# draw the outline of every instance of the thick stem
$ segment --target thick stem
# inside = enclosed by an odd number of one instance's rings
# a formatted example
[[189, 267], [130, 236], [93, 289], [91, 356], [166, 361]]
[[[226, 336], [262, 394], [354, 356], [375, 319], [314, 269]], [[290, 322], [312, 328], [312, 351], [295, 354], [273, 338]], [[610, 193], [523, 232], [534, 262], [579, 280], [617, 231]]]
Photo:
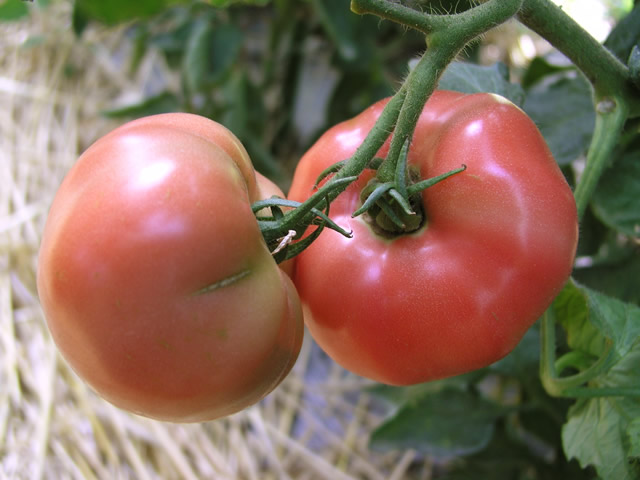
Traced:
[[619, 98], [603, 99], [596, 107], [596, 120], [594, 133], [588, 153], [585, 169], [580, 178], [574, 194], [578, 212], [578, 218], [582, 218], [589, 204], [591, 198], [603, 173], [610, 165], [610, 160], [614, 149], [618, 146], [622, 130], [628, 115], [627, 104]]
[[518, 14], [519, 21], [542, 36], [574, 63], [592, 84], [594, 91], [594, 101], [597, 111], [595, 130], [588, 153], [586, 167], [575, 192], [579, 218], [583, 216], [592, 195], [602, 174], [610, 164], [611, 155], [618, 144], [623, 127], [628, 118], [640, 115], [640, 97], [631, 80], [629, 69], [560, 8], [548, 0], [525, 0]]
[[407, 139], [411, 139], [419, 118], [426, 102], [436, 88], [438, 80], [446, 67], [464, 45], [457, 47], [453, 46], [449, 48], [428, 48], [419, 61], [410, 73], [405, 83], [408, 87], [406, 98], [399, 113], [396, 128], [393, 135], [388, 155], [378, 170], [378, 178], [383, 182], [394, 180], [400, 153]]
[[[323, 210], [358, 177], [371, 162], [394, 128], [406, 94], [406, 89], [404, 85], [389, 102], [388, 102], [374, 126], [353, 156], [346, 161], [341, 169], [322, 188], [303, 203], [285, 213], [281, 219], [260, 222], [261, 233], [269, 246], [292, 231], [296, 231], [300, 235], [318, 216], [317, 212]], [[265, 208], [264, 202], [256, 202], [257, 208]]]
[[363, 142], [353, 155], [336, 175], [337, 178], [360, 175], [369, 164], [387, 139], [395, 127], [403, 104], [407, 93], [407, 82], [401, 88], [392, 98], [384, 108], [380, 116]]
[[555, 354], [556, 343], [555, 326], [555, 313], [552, 307], [549, 307], [543, 316], [541, 321], [540, 350], [541, 354], [540, 361], [540, 377], [543, 385], [548, 394], [552, 396], [560, 396], [560, 392], [556, 391], [554, 381], [557, 377]]
[[[587, 388], [582, 386], [592, 380], [605, 370], [610, 364], [611, 354], [613, 351], [612, 344], [608, 343], [605, 350], [599, 358], [585, 370], [573, 375], [565, 377], [559, 377], [555, 357], [556, 340], [555, 333], [555, 313], [551, 306], [544, 315], [542, 319], [541, 328], [541, 346], [540, 377], [543, 385], [548, 394], [555, 397], [573, 397], [576, 391], [577, 392]], [[585, 394], [579, 393], [580, 396], [588, 396]]]
[[389, 20], [411, 27], [424, 33], [428, 34], [435, 30], [443, 28], [446, 26], [444, 22], [445, 17], [438, 15], [429, 15], [399, 4], [394, 4], [386, 0], [351, 0], [351, 9], [354, 13], [362, 15], [367, 14], [372, 14], [380, 17]]
[[518, 14], [519, 21], [551, 43], [557, 49], [569, 58], [593, 85], [597, 99], [615, 95], [622, 97], [629, 105], [630, 115], [635, 116], [640, 115], [640, 95], [633, 89], [628, 68], [559, 7], [548, 0], [525, 0]]
[[640, 397], [640, 387], [580, 387], [582, 388], [568, 389], [565, 392], [565, 396], [571, 398], [589, 398], [612, 397]]
[[[439, 23], [437, 28], [427, 35], [427, 50], [405, 81], [407, 88], [407, 96], [400, 112], [387, 159], [378, 170], [378, 176], [382, 182], [393, 180], [400, 152], [406, 140], [412, 138], [418, 120], [426, 102], [436, 88], [439, 80], [447, 67], [467, 44], [481, 34], [510, 19], [518, 12], [523, 0], [489, 0], [489, 1], [459, 14], [438, 16]], [[395, 4], [390, 4], [387, 10], [387, 18], [402, 11], [394, 9]], [[377, 0], [359, 0], [359, 4], [364, 5], [381, 3]]]

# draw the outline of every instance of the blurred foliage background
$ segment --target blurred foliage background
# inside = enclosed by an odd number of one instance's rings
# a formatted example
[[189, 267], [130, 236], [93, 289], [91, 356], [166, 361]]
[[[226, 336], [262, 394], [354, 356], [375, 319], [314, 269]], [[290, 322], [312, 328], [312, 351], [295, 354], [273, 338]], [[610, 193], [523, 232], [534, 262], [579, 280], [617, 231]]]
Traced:
[[[425, 50], [424, 38], [412, 31], [372, 16], [360, 17], [349, 12], [349, 0], [211, 0], [207, 2], [181, 0], [109, 1], [75, 0], [71, 26], [81, 43], [86, 28], [95, 22], [110, 28], [122, 28], [127, 40], [116, 54], [128, 75], [135, 76], [146, 58], [152, 55], [159, 56], [171, 75], [159, 71], [140, 92], [125, 92], [110, 105], [102, 105], [104, 115], [125, 119], [161, 112], [186, 111], [213, 118], [230, 128], [246, 146], [258, 170], [270, 177], [286, 189], [296, 161], [318, 135], [332, 125], [356, 114], [378, 99], [393, 93], [407, 73], [409, 61]], [[515, 23], [498, 29], [464, 51], [463, 60], [482, 64], [505, 63], [511, 70], [512, 77], [518, 79], [534, 57], [549, 52], [544, 43]], [[633, 0], [558, 0], [566, 11], [584, 24], [596, 37], [605, 38], [614, 23], [631, 9]], [[438, 13], [462, 11], [470, 7], [472, 0], [407, 0], [406, 5]], [[24, 0], [4, 0], [0, 5], [0, 19], [15, 20], [30, 13]], [[35, 0], [36, 8], [46, 9], [51, 0]], [[83, 65], [68, 64], [69, 76]]]
[[[76, 0], [71, 25], [81, 42], [85, 28], [93, 22], [116, 28], [124, 28], [127, 40], [118, 53], [123, 68], [134, 77], [146, 57], [158, 54], [173, 75], [157, 74], [141, 92], [125, 92], [110, 105], [102, 105], [105, 115], [125, 119], [169, 111], [188, 111], [215, 119], [234, 131], [247, 148], [258, 170], [275, 180], [286, 189], [296, 161], [318, 135], [332, 125], [356, 114], [378, 99], [393, 93], [407, 73], [409, 61], [425, 50], [424, 38], [412, 31], [371, 16], [360, 17], [350, 13], [348, 0], [216, 0], [208, 1], [163, 0], [94, 2], [89, 0]], [[514, 24], [499, 29], [464, 51], [464, 60], [485, 64], [503, 62], [512, 69], [511, 76], [518, 77], [533, 57], [546, 50], [544, 43]], [[632, 8], [632, 0], [581, 0], [562, 2], [563, 7], [596, 36], [605, 37], [612, 25]], [[471, 0], [409, 0], [409, 6], [441, 13], [466, 10], [471, 4]], [[0, 18], [18, 18], [29, 13], [22, 0], [5, 0], [1, 7]], [[45, 9], [51, 0], [36, 0], [37, 7]], [[69, 64], [69, 74], [83, 66]]]

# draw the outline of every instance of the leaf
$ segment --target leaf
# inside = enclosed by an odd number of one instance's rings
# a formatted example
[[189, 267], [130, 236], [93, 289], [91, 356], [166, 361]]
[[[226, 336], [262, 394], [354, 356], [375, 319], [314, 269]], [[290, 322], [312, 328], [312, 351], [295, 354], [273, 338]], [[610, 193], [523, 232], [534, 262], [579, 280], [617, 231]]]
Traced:
[[161, 50], [170, 68], [175, 69], [181, 68], [183, 64], [183, 59], [187, 44], [192, 34], [193, 26], [199, 19], [188, 9], [178, 7], [170, 9], [152, 20], [149, 30], [157, 32], [151, 34], [148, 40], [149, 44]]
[[576, 72], [572, 71], [548, 77], [543, 81], [537, 84], [528, 91], [523, 107], [526, 113], [534, 120], [548, 144], [557, 162], [561, 165], [567, 165], [581, 156], [587, 151], [592, 136], [595, 123], [595, 112], [592, 100], [591, 88], [588, 82]]
[[512, 352], [505, 357], [489, 367], [490, 370], [505, 375], [522, 378], [533, 375], [537, 376], [537, 368], [540, 356], [540, 334], [536, 324], [528, 330], [522, 339]]
[[497, 63], [491, 66], [482, 66], [474, 64], [462, 62], [455, 62], [450, 64], [441, 77], [438, 88], [466, 93], [488, 92], [498, 94], [508, 99], [517, 105], [522, 105], [524, 98], [524, 92], [520, 86], [509, 82], [509, 74], [507, 66], [502, 63]]
[[572, 63], [565, 56], [554, 50], [549, 54], [542, 57], [535, 57], [529, 64], [522, 79], [522, 84], [523, 88], [527, 89], [532, 86], [546, 76], [574, 68]]
[[628, 456], [631, 462], [640, 463], [640, 416], [631, 421], [627, 429], [627, 433], [629, 440], [629, 445]]
[[243, 42], [243, 36], [242, 31], [232, 24], [224, 24], [218, 26], [213, 32], [211, 43], [210, 69], [211, 81], [216, 82], [220, 80], [235, 63], [240, 52]]
[[178, 3], [184, 3], [188, 0], [110, 0], [106, 1], [84, 0], [75, 0], [74, 9], [74, 17], [77, 15], [87, 21], [92, 20], [101, 22], [108, 25], [114, 25], [118, 23], [134, 19], [148, 18], [162, 11], [172, 5]]
[[574, 350], [578, 350], [592, 355], [596, 357], [602, 353], [605, 349], [605, 339], [600, 335], [595, 327], [588, 320], [588, 311], [587, 300], [575, 283], [570, 281], [556, 298], [553, 303], [553, 308], [555, 311], [557, 319], [567, 332], [567, 342], [569, 347]]
[[207, 78], [209, 71], [209, 58], [211, 54], [210, 46], [210, 42], [213, 30], [212, 19], [205, 17], [194, 24], [185, 49], [184, 58], [183, 71], [187, 87], [194, 91], [199, 91], [203, 89], [207, 82]]
[[583, 287], [582, 291], [587, 293], [587, 303], [590, 311], [589, 320], [604, 336], [614, 342], [614, 349], [619, 356], [623, 357], [629, 352], [633, 345], [640, 337], [640, 308], [636, 305], [625, 303], [615, 298], [587, 289]]
[[225, 8], [236, 4], [242, 4], [262, 6], [268, 5], [272, 0], [208, 0], [213, 6]]
[[[637, 426], [640, 419], [640, 397], [611, 397], [607, 397], [579, 400], [569, 411], [569, 418], [562, 431], [563, 447], [568, 458], [576, 458], [584, 469], [591, 464], [603, 480], [637, 480], [640, 476], [640, 465], [637, 461], [638, 438], [630, 439], [629, 434], [637, 435]], [[606, 374], [599, 377], [591, 386], [596, 387], [601, 386], [606, 387], [626, 385], [640, 386], [640, 342], [636, 342], [631, 351]]]
[[225, 110], [218, 120], [236, 134], [247, 150], [255, 167], [258, 171], [276, 182], [286, 181], [286, 173], [270, 151], [268, 145], [263, 142], [265, 128], [271, 120], [264, 105], [264, 95], [259, 86], [254, 85], [245, 71], [235, 70], [225, 83], [223, 96], [227, 101]]
[[610, 262], [599, 264], [597, 263], [598, 257], [595, 257], [596, 261], [595, 266], [591, 268], [583, 268], [574, 270], [574, 277], [580, 282], [591, 288], [596, 289], [608, 295], [615, 296], [626, 302], [640, 303], [640, 288], [638, 288], [638, 280], [640, 277], [640, 256], [637, 251], [639, 247], [628, 246], [626, 249], [626, 255], [616, 258], [614, 263]]
[[233, 65], [240, 51], [243, 39], [242, 33], [234, 26], [229, 24], [216, 24], [211, 17], [207, 16], [194, 25], [185, 50], [183, 69], [187, 86], [193, 91], [202, 91], [207, 90], [225, 76]]
[[608, 389], [609, 396], [595, 396], [591, 398], [582, 398], [569, 410], [568, 419], [562, 431], [563, 447], [568, 458], [576, 458], [583, 468], [593, 465], [603, 480], [630, 480], [636, 478], [640, 472], [628, 456], [635, 447], [629, 436], [635, 432], [635, 423], [640, 416], [640, 396], [633, 393], [640, 389], [640, 308], [579, 285], [574, 281], [569, 283], [553, 304], [556, 315], [567, 332], [568, 344], [572, 349], [599, 356], [604, 352], [606, 342], [611, 342], [613, 347], [606, 369], [589, 382], [586, 389], [581, 390], [581, 398], [598, 389]]
[[606, 340], [613, 341], [613, 349], [619, 359], [625, 356], [640, 336], [640, 307], [600, 293], [571, 281], [567, 285], [554, 301], [553, 306], [557, 317], [567, 332], [569, 346], [575, 350], [580, 350], [598, 356], [604, 351]]
[[173, 112], [180, 110], [180, 101], [172, 92], [164, 92], [148, 98], [137, 104], [127, 106], [115, 109], [103, 111], [103, 115], [112, 118], [138, 118], [143, 116]]
[[357, 24], [353, 21], [354, 16], [350, 14], [348, 2], [341, 0], [311, 0], [315, 11], [329, 37], [331, 37], [337, 48], [339, 54], [345, 61], [354, 61], [361, 57], [360, 52], [363, 47], [359, 44], [356, 29]]
[[399, 409], [396, 413], [373, 432], [371, 439], [371, 447], [378, 449], [396, 449], [411, 448], [421, 452], [443, 457], [469, 454], [479, 451], [489, 443], [493, 433], [495, 420], [505, 414], [505, 409], [473, 394], [451, 388], [447, 388], [435, 393], [422, 396]]
[[[563, 455], [557, 455], [555, 450], [542, 449], [528, 438], [524, 441], [515, 434], [513, 424], [509, 424], [503, 427], [499, 425], [489, 446], [476, 454], [450, 463], [443, 474], [438, 473], [434, 478], [442, 480], [536, 480], [584, 480], [593, 478], [590, 474], [580, 469], [576, 462], [567, 462]], [[547, 419], [538, 412], [537, 418]]]
[[27, 5], [24, 1], [20, 0], [0, 0], [0, 22], [7, 21], [16, 21], [21, 19], [25, 17], [29, 14], [29, 10]]
[[603, 44], [616, 55], [622, 62], [626, 64], [627, 60], [634, 45], [640, 43], [640, 4], [636, 3], [635, 7], [626, 17], [621, 20], [611, 32]]
[[384, 400], [393, 410], [397, 410], [408, 404], [415, 404], [421, 401], [425, 396], [435, 394], [446, 389], [464, 389], [484, 375], [483, 371], [476, 371], [465, 374], [434, 381], [403, 387], [398, 387], [381, 384], [377, 384], [369, 388], [368, 391], [380, 399]]
[[631, 237], [640, 237], [640, 148], [635, 149], [621, 156], [602, 176], [592, 200], [594, 214], [604, 223], [619, 232]]

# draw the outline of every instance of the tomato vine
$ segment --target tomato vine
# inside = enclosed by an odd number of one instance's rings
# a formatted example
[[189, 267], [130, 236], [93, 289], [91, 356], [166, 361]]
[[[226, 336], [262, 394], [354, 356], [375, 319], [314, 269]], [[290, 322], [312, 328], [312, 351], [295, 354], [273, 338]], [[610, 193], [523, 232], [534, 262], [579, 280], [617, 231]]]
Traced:
[[[514, 418], [512, 405], [495, 405], [505, 400], [502, 395], [488, 396], [478, 381], [494, 374], [519, 378], [519, 392], [533, 400], [515, 414], [526, 418], [528, 408], [543, 410], [561, 430], [566, 459], [577, 458], [582, 466], [593, 465], [605, 480], [633, 479], [640, 452], [640, 378], [636, 370], [640, 353], [640, 312], [637, 288], [639, 222], [636, 202], [615, 195], [621, 177], [637, 178], [640, 101], [640, 44], [615, 51], [600, 44], [551, 0], [469, 0], [460, 12], [435, 13], [421, 10], [425, 0], [351, 0], [351, 11], [358, 15], [381, 19], [380, 25], [403, 26], [419, 39], [399, 62], [404, 67], [410, 55], [425, 47], [392, 97], [375, 104], [354, 123], [367, 126], [356, 135], [359, 145], [343, 150], [329, 139], [309, 156], [333, 160], [297, 183], [295, 177], [287, 200], [279, 189], [260, 191], [266, 195], [250, 195], [243, 211], [248, 215], [260, 253], [272, 277], [261, 283], [265, 286], [283, 283], [278, 299], [299, 293], [304, 302], [310, 291], [320, 292], [315, 305], [334, 302], [354, 320], [373, 298], [377, 298], [369, 317], [391, 311], [382, 322], [371, 323], [351, 337], [356, 339], [348, 348], [338, 347], [343, 358], [352, 356], [352, 351], [364, 352], [353, 371], [392, 384], [404, 385], [436, 379], [424, 388], [431, 396], [418, 394], [418, 402], [407, 401], [398, 417], [414, 408], [416, 417], [423, 418], [425, 410], [446, 408], [450, 400], [460, 400], [470, 410], [479, 409], [485, 418], [477, 422], [490, 434], [498, 418], [512, 429], [522, 428]], [[230, 8], [223, 14], [200, 1], [180, 10], [182, 20], [170, 42], [143, 26], [136, 35], [140, 43], [151, 37], [166, 49], [167, 59], [176, 54], [175, 45], [187, 38], [188, 52], [176, 62], [186, 70], [184, 89], [178, 95], [163, 93], [144, 106], [164, 109], [168, 100], [172, 110], [198, 110], [201, 115], [228, 121], [246, 146], [257, 169], [265, 173], [285, 172], [269, 163], [284, 151], [293, 156], [294, 148], [275, 149], [273, 139], [295, 131], [288, 123], [293, 103], [289, 82], [283, 81], [276, 89], [284, 104], [256, 113], [254, 102], [263, 106], [274, 91], [267, 86], [281, 80], [277, 73], [281, 59], [277, 48], [284, 35], [295, 48], [308, 25], [283, 29], [294, 7], [315, 12], [320, 19], [312, 28], [323, 27], [329, 37], [340, 37], [340, 24], [332, 24], [334, 9], [343, 7], [341, 0], [302, 2], [280, 0], [269, 11], [275, 19], [269, 44], [264, 79], [255, 83], [245, 69], [236, 67], [243, 33], [231, 23], [237, 18]], [[413, 251], [404, 251], [402, 261], [387, 268], [386, 289], [375, 290], [384, 281], [382, 258], [400, 244], [414, 242], [423, 234], [437, 232], [437, 220], [429, 223], [429, 201], [445, 190], [476, 194], [476, 204], [487, 198], [468, 185], [482, 178], [464, 156], [455, 156], [467, 139], [459, 137], [448, 156], [416, 160], [415, 149], [432, 152], [440, 138], [419, 144], [434, 131], [442, 133], [435, 121], [420, 119], [426, 108], [441, 118], [456, 110], [451, 99], [465, 97], [447, 86], [447, 73], [460, 64], [454, 60], [479, 37], [507, 21], [517, 22], [538, 34], [570, 60], [572, 66], [552, 64], [541, 58], [546, 73], [536, 73], [530, 64], [521, 85], [512, 84], [500, 66], [477, 67], [474, 88], [464, 93], [486, 92], [468, 102], [479, 102], [471, 113], [490, 111], [504, 119], [492, 133], [530, 114], [527, 126], [510, 130], [516, 136], [526, 134], [529, 142], [523, 149], [517, 140], [510, 144], [516, 155], [501, 155], [493, 166], [522, 168], [528, 161], [529, 175], [537, 163], [549, 168], [538, 185], [562, 184], [562, 188], [539, 188], [532, 194], [529, 188], [537, 178], [517, 174], [508, 197], [503, 189], [491, 208], [472, 210], [472, 201], [446, 210], [446, 219], [468, 208], [470, 215], [456, 219], [463, 225], [471, 217], [475, 228], [450, 236], [436, 246], [444, 255], [416, 259], [418, 250], [425, 251], [435, 245], [412, 243]], [[534, 119], [536, 107], [553, 88], [536, 89], [540, 78], [558, 83], [557, 95], [579, 89], [581, 109], [586, 104], [588, 126], [576, 133], [580, 144], [563, 159], [556, 155], [561, 171], [544, 147], [552, 145], [540, 121], [555, 104], [547, 99], [547, 110]], [[325, 231], [333, 230], [348, 238], [373, 234], [370, 258], [356, 262], [347, 254], [334, 262], [333, 244], [313, 261], [303, 260], [313, 245], [350, 242]], [[79, 34], [87, 18], [101, 18], [109, 23], [125, 18], [126, 1], [111, 2], [99, 10], [88, 0], [75, 0], [74, 27]], [[580, 272], [582, 266], [596, 277], [614, 261], [624, 263], [631, 259], [624, 287], [610, 290], [618, 299], [592, 289], [599, 284]], [[189, 300], [204, 300], [223, 288], [249, 277], [246, 266], [199, 283], [190, 291]], [[498, 223], [501, 227], [494, 230], [511, 234], [519, 211], [509, 208], [525, 197], [532, 201], [519, 218], [522, 236], [513, 235], [497, 254], [491, 249], [503, 239], [485, 233]], [[293, 348], [275, 347], [273, 361], [284, 363], [280, 374], [292, 366], [302, 333], [298, 320]], [[325, 312], [325, 337], [350, 336], [339, 311]], [[377, 92], [319, 123], [324, 127], [381, 97]], [[341, 44], [334, 52], [352, 60], [361, 54], [359, 38], [353, 33], [348, 44]], [[577, 240], [576, 218], [581, 220], [581, 236], [586, 231], [595, 237], [573, 263]], [[522, 294], [530, 279], [544, 290], [533, 303]], [[527, 357], [526, 368], [509, 366], [510, 355], [498, 360], [515, 346], [514, 355]], [[599, 443], [617, 446], [605, 460], [593, 458]], [[453, 272], [444, 282], [431, 282], [429, 269]], [[308, 269], [304, 276], [282, 262], [295, 258]], [[468, 358], [479, 352], [487, 355], [468, 363], [449, 360], [461, 352]], [[505, 81], [495, 90], [478, 80], [485, 75]], [[470, 302], [494, 304], [473, 318]], [[349, 290], [354, 279], [370, 277], [366, 288]], [[388, 318], [408, 318], [413, 330], [398, 326]], [[342, 101], [361, 86], [353, 78], [347, 95], [335, 95]], [[613, 204], [613, 210], [626, 210], [618, 218], [608, 218], [606, 210]], [[535, 308], [510, 309], [508, 302], [526, 304], [536, 303]], [[243, 3], [243, 0], [208, 1], [218, 6]], [[404, 310], [395, 309], [403, 296], [412, 300]], [[385, 435], [383, 424], [372, 437], [373, 444]], [[487, 135], [502, 145], [512, 139]], [[640, 5], [635, 1], [635, 22], [640, 21]], [[464, 378], [437, 379], [470, 371]], [[124, 108], [119, 115], [127, 115], [141, 110]], [[224, 83], [224, 95], [211, 94]], [[434, 316], [442, 322], [423, 327]], [[273, 384], [262, 384], [257, 398]], [[557, 427], [550, 443], [557, 444], [559, 436]], [[481, 441], [463, 454], [487, 445]], [[297, 281], [295, 291], [285, 269]], [[345, 10], [345, 17], [365, 21]], [[279, 302], [286, 314], [293, 306]], [[156, 6], [141, 16], [148, 17], [157, 11]], [[432, 187], [440, 181], [453, 188]], [[329, 295], [330, 283], [341, 283]], [[216, 59], [213, 54], [222, 49], [226, 54]], [[443, 362], [433, 371], [431, 360]], [[427, 356], [428, 350], [440, 352], [433, 358]], [[618, 202], [625, 202], [633, 206], [621, 209]], [[487, 147], [485, 159], [496, 153]], [[470, 378], [465, 386], [476, 398], [459, 386]], [[414, 357], [403, 354], [413, 346]], [[415, 264], [428, 265], [416, 273]], [[253, 168], [247, 156], [245, 171]], [[479, 288], [473, 278], [485, 279]], [[282, 271], [275, 267], [273, 259], [282, 264]], [[269, 148], [259, 148], [266, 137]], [[588, 438], [593, 448], [582, 448]], [[456, 257], [461, 250], [473, 255]], [[254, 190], [250, 174], [247, 189]], [[429, 311], [418, 317], [414, 310]], [[298, 63], [293, 53], [287, 61]], [[458, 343], [460, 331], [467, 339]], [[538, 151], [529, 157], [526, 148]], [[209, 236], [202, 241], [210, 249]], [[437, 302], [445, 307], [431, 310]], [[285, 112], [274, 118], [274, 110]], [[505, 334], [504, 324], [513, 329]], [[348, 195], [350, 210], [344, 207]], [[575, 161], [584, 151], [586, 158]], [[494, 263], [479, 260], [490, 257]], [[254, 5], [269, 3], [253, 0]], [[308, 146], [302, 141], [295, 148]], [[306, 320], [311, 332], [312, 319]], [[228, 336], [227, 329], [217, 334]], [[324, 265], [332, 262], [333, 270]]]
[[[402, 232], [405, 224], [402, 218], [410, 213], [407, 193], [412, 187], [405, 166], [407, 145], [411, 141], [420, 113], [436, 88], [444, 71], [464, 47], [480, 35], [511, 19], [515, 19], [547, 40], [573, 63], [590, 84], [595, 115], [595, 127], [586, 158], [585, 168], [578, 176], [574, 194], [579, 219], [584, 219], [600, 179], [610, 166], [615, 152], [630, 121], [640, 116], [640, 93], [638, 89], [638, 46], [633, 48], [627, 65], [592, 37], [565, 12], [549, 0], [489, 0], [461, 13], [443, 14], [428, 14], [389, 0], [351, 0], [351, 10], [360, 15], [371, 14], [419, 31], [425, 36], [426, 50], [382, 112], [380, 117], [353, 156], [329, 171], [336, 174], [311, 199], [314, 209], [328, 210], [332, 201], [367, 169], [371, 169], [375, 156], [384, 143], [390, 139], [389, 154], [375, 165], [375, 183], [369, 184], [363, 192], [363, 206], [354, 213], [358, 216], [368, 210], [383, 213], [390, 221], [381, 224], [392, 225], [391, 230]], [[611, 385], [607, 379], [608, 372], [632, 350], [629, 343], [622, 349], [607, 333], [603, 341], [603, 347], [587, 354], [570, 343], [570, 350], [556, 359], [556, 329], [558, 325], [556, 310], [566, 298], [582, 303], [586, 309], [594, 308], [590, 302], [596, 294], [570, 280], [567, 288], [542, 318], [541, 333], [540, 378], [548, 396], [578, 399], [618, 397], [635, 400], [640, 396], [640, 390], [635, 385]], [[302, 216], [289, 212], [270, 219], [268, 241], [272, 242], [290, 232], [296, 232], [294, 239], [301, 239], [308, 226], [315, 222], [323, 225], [323, 216], [308, 214]], [[596, 324], [608, 316], [595, 310], [589, 314]], [[291, 252], [279, 258], [289, 258], [301, 252], [294, 240]], [[318, 237], [319, 228], [313, 238], [307, 237], [304, 249]], [[259, 205], [277, 207], [277, 200], [263, 202]], [[638, 321], [637, 313], [634, 309], [628, 316]], [[612, 299], [598, 298], [602, 302], [617, 302]]]

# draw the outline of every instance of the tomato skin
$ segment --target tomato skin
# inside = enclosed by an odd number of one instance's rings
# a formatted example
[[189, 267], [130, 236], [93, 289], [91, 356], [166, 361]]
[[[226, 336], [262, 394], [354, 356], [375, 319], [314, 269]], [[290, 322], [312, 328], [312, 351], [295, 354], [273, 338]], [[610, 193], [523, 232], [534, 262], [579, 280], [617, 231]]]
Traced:
[[[123, 409], [156, 419], [179, 422], [205, 421], [233, 413], [260, 400], [285, 378], [299, 354], [303, 333], [300, 301], [289, 277], [278, 268], [263, 240], [250, 204], [278, 190], [269, 180], [255, 173], [245, 149], [229, 130], [210, 120], [190, 114], [164, 114], [132, 121], [101, 138], [84, 153], [65, 178], [52, 204], [43, 236], [38, 265], [38, 291], [52, 337], [70, 366], [102, 396]], [[219, 289], [206, 290], [220, 281]]]
[[[362, 204], [358, 195], [372, 173], [366, 172], [331, 204], [330, 217], [345, 229], [354, 231], [351, 240], [333, 232], [325, 233], [296, 259], [295, 282], [303, 302], [305, 321], [314, 339], [338, 363], [357, 374], [391, 385], [409, 385], [459, 374], [487, 366], [508, 354], [556, 296], [571, 273], [578, 237], [577, 213], [572, 193], [536, 126], [519, 108], [498, 96], [487, 94], [466, 95], [447, 91], [435, 91], [420, 117], [409, 153], [409, 163], [420, 169], [421, 178], [432, 177], [466, 165], [468, 169], [424, 191], [422, 197], [428, 223], [420, 231], [390, 239], [376, 234], [363, 217], [351, 218], [351, 214]], [[383, 101], [325, 133], [301, 160], [295, 172], [289, 198], [300, 202], [307, 198], [319, 173], [331, 164], [350, 157], [372, 127], [387, 101]], [[386, 144], [378, 154], [383, 157], [389, 148]]]

